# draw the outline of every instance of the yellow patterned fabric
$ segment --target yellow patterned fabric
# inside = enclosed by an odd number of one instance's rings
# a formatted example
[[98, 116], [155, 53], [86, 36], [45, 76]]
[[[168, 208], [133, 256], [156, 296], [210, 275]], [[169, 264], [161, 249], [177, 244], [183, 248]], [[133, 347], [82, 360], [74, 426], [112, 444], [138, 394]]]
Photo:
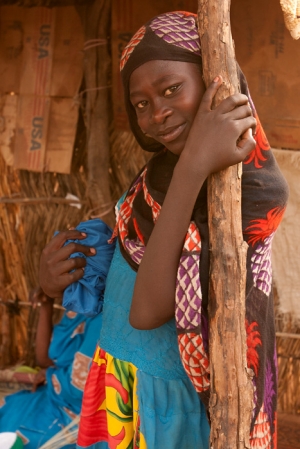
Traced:
[[95, 353], [86, 386], [83, 401], [78, 441], [78, 447], [86, 447], [93, 448], [93, 445], [98, 448], [100, 442], [107, 443], [110, 449], [118, 448], [119, 449], [148, 449], [144, 437], [140, 432], [140, 428], [139, 407], [137, 393], [137, 379], [136, 375], [137, 369], [132, 363], [125, 362], [115, 358], [100, 348], [98, 347]]

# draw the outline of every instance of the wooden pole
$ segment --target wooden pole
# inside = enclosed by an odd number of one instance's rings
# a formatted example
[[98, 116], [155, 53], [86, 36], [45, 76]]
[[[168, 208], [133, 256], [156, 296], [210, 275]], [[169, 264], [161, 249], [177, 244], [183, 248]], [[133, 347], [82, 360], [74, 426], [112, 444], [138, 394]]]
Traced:
[[[211, 421], [211, 448], [216, 449], [242, 449], [250, 447], [249, 439], [253, 397], [251, 377], [247, 368], [246, 350], [245, 311], [246, 265], [247, 244], [243, 241], [241, 213], [241, 185], [242, 163], [210, 176], [208, 183], [208, 213], [210, 240], [210, 275], [209, 298], [210, 343], [209, 347], [210, 357], [211, 381], [210, 413]], [[204, 80], [207, 87], [216, 75], [221, 75], [225, 83], [219, 90], [215, 100], [215, 106], [228, 96], [239, 91], [239, 86], [235, 56], [230, 26], [230, 0], [198, 0], [198, 22], [202, 51]]]
[[111, 120], [110, 94], [111, 86], [111, 59], [109, 51], [109, 41], [111, 22], [111, 2], [107, 0], [94, 0], [92, 3], [88, 2], [86, 6], [77, 8], [83, 22], [85, 38], [84, 53], [84, 74], [86, 99], [85, 106], [85, 119], [87, 131], [87, 153], [88, 177], [87, 194], [94, 216], [98, 216], [113, 227], [115, 221], [114, 214], [114, 205], [112, 201], [110, 189], [109, 160], [110, 149], [109, 136], [109, 128]]

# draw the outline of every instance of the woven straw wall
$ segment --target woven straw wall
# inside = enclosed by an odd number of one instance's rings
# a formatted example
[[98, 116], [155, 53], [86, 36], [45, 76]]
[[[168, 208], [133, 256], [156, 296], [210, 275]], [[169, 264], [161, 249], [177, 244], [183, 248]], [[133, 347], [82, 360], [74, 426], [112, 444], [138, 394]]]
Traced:
[[[15, 171], [6, 166], [0, 154], [0, 169], [2, 174], [0, 181], [0, 248], [0, 367], [3, 368], [21, 361], [34, 365], [33, 347], [37, 314], [28, 301], [28, 292], [38, 284], [38, 268], [41, 251], [57, 230], [63, 230], [93, 216], [86, 193], [86, 141], [83, 120], [80, 118], [75, 146], [71, 175], [47, 173], [42, 174], [25, 171]], [[110, 175], [112, 196], [115, 201], [125, 191], [133, 177], [146, 162], [146, 158], [135, 142], [131, 133], [114, 131], [111, 135], [111, 165], [109, 169]], [[71, 205], [72, 199], [67, 205], [65, 198], [69, 192], [80, 200], [81, 210]]]

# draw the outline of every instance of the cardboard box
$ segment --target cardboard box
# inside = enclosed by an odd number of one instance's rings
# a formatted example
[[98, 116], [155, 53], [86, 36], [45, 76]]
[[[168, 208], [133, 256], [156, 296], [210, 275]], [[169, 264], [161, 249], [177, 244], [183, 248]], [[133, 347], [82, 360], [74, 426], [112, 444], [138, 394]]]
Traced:
[[80, 19], [74, 7], [46, 8], [23, 8], [12, 6], [0, 7], [0, 94], [8, 94], [13, 92], [17, 98], [17, 111], [15, 136], [13, 144], [13, 167], [37, 171], [56, 171], [62, 173], [70, 173], [72, 156], [78, 116], [78, 104], [74, 99], [81, 84], [83, 65], [83, 32]]
[[73, 98], [69, 98], [51, 97], [49, 116], [52, 118], [49, 120], [46, 159], [46, 171], [65, 173], [69, 173], [71, 160], [69, 155], [73, 152], [74, 138], [76, 133], [78, 114], [78, 107]]
[[231, 8], [232, 24], [232, 31], [235, 42], [237, 59], [246, 76], [255, 105], [271, 146], [278, 148], [300, 149], [300, 109], [299, 105], [300, 91], [300, 42], [293, 40], [284, 23], [283, 14], [280, 7], [280, 3], [272, 0], [233, 0]]

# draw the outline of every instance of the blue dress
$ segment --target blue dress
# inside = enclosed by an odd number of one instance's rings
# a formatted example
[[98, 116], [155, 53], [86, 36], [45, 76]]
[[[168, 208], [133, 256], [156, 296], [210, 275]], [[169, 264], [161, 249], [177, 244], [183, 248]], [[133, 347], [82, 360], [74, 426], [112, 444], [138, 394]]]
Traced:
[[103, 326], [100, 334], [99, 347], [92, 363], [84, 394], [78, 441], [78, 449], [86, 448], [93, 449], [129, 448], [154, 449], [160, 448], [185, 449], [209, 449], [209, 427], [204, 406], [181, 365], [178, 347], [174, 319], [156, 329], [146, 331], [135, 330], [129, 323], [129, 314], [136, 274], [123, 257], [117, 243], [106, 282], [103, 311]]

